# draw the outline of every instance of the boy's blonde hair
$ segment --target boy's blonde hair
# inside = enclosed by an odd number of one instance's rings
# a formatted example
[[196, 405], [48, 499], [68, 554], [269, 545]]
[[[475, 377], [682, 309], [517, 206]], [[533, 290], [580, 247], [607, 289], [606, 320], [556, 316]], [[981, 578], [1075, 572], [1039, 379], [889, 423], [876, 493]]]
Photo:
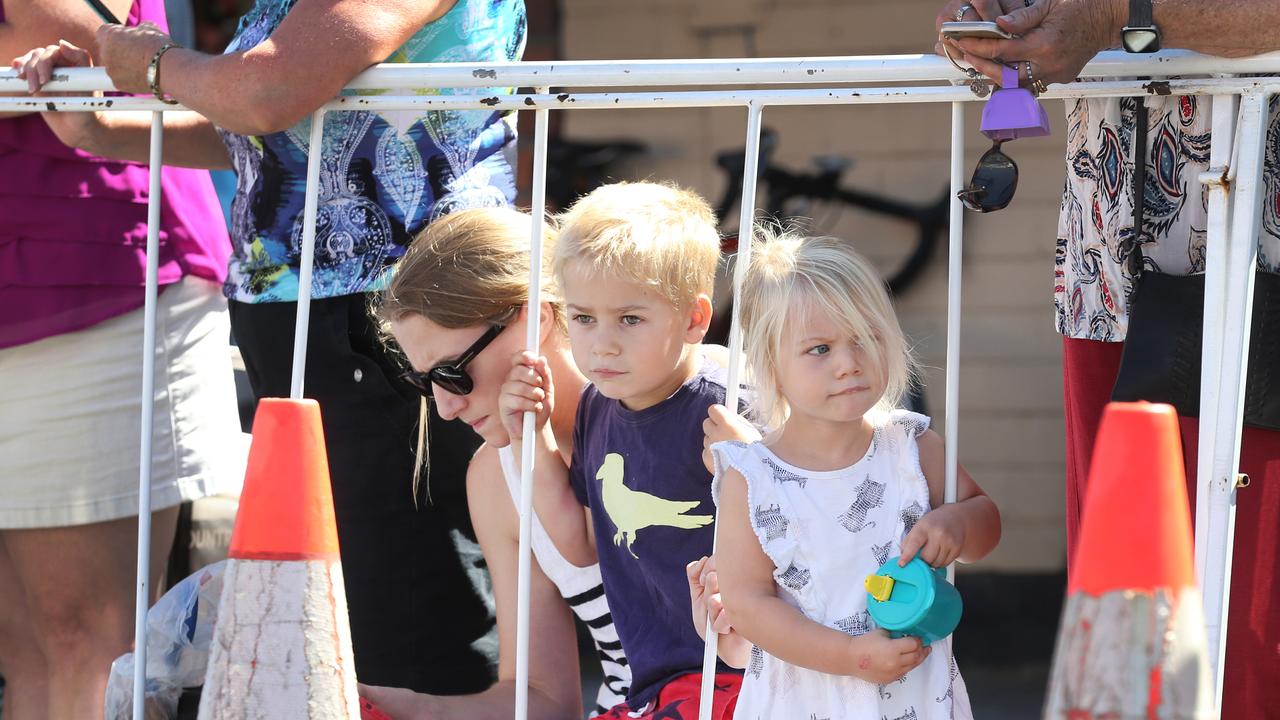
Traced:
[[620, 182], [600, 187], [577, 201], [560, 219], [561, 228], [553, 258], [554, 273], [562, 284], [566, 267], [581, 265], [593, 271], [648, 285], [678, 308], [684, 308], [699, 294], [712, 295], [720, 253], [720, 241], [714, 213], [708, 203], [697, 194], [669, 184]]
[[[462, 210], [436, 219], [417, 236], [396, 266], [389, 287], [374, 300], [373, 311], [385, 343], [393, 344], [389, 324], [416, 313], [447, 329], [511, 322], [528, 299], [530, 245], [533, 219], [527, 214], [508, 208], [489, 207]], [[421, 399], [412, 492], [416, 504], [423, 466], [427, 459], [428, 401]], [[555, 292], [549, 261], [545, 260], [542, 276], [542, 300], [551, 306], [556, 327], [563, 333], [568, 331], [563, 306]], [[543, 227], [544, 258], [549, 258], [555, 243], [555, 228], [549, 222]]]
[[755, 416], [768, 427], [779, 428], [789, 415], [789, 406], [779, 391], [778, 362], [789, 323], [794, 325], [798, 313], [825, 312], [843, 333], [868, 347], [872, 370], [881, 370], [886, 383], [885, 392], [875, 407], [880, 411], [898, 407], [917, 369], [894, 312], [885, 284], [871, 264], [852, 248], [850, 241], [827, 237], [809, 237], [757, 227], [757, 240], [738, 301], [748, 371], [756, 393]]

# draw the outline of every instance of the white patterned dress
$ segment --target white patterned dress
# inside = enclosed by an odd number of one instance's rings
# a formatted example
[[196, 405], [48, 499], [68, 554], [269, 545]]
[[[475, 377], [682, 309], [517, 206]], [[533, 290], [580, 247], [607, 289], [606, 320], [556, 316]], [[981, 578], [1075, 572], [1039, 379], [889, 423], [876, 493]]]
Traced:
[[[712, 492], [719, 503], [719, 482], [726, 467], [738, 470], [747, 479], [749, 519], [763, 550], [774, 563], [779, 596], [810, 619], [855, 637], [876, 627], [867, 610], [864, 578], [898, 553], [903, 537], [930, 507], [927, 483], [920, 467], [916, 438], [928, 428], [929, 418], [902, 410], [871, 417], [875, 431], [866, 455], [851, 467], [821, 473], [787, 465], [762, 443], [719, 442], [712, 446], [717, 473]], [[951, 653], [951, 637], [935, 643], [926, 661], [898, 681], [879, 685], [851, 676], [830, 675], [787, 663], [753, 647], [734, 718], [738, 720], [779, 719], [846, 720], [972, 720], [967, 693]]]

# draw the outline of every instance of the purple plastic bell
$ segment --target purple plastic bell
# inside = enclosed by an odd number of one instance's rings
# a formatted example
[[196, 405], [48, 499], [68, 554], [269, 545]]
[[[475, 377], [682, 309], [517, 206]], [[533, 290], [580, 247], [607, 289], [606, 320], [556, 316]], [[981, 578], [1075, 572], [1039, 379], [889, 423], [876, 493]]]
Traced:
[[1018, 70], [1005, 66], [1002, 72], [1001, 88], [994, 91], [984, 106], [980, 131], [993, 141], [1004, 141], [1027, 137], [1036, 137], [1050, 135], [1050, 128], [1047, 113], [1030, 90], [1018, 87]]

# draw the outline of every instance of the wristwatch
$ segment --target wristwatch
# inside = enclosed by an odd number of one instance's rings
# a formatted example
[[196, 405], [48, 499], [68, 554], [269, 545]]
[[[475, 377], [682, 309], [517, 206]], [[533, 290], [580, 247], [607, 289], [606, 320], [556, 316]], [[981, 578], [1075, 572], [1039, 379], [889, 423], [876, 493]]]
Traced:
[[153, 95], [158, 99], [167, 104], [178, 104], [178, 101], [166, 96], [161, 90], [159, 85], [160, 81], [159, 63], [163, 55], [171, 49], [179, 46], [174, 43], [170, 42], [165, 42], [153, 55], [146, 69], [146, 80]]
[[1122, 29], [1122, 43], [1126, 52], [1133, 53], [1153, 53], [1161, 49], [1161, 37], [1158, 27], [1154, 24], [1152, 14], [1152, 0], [1129, 0], [1129, 16], [1128, 23]]

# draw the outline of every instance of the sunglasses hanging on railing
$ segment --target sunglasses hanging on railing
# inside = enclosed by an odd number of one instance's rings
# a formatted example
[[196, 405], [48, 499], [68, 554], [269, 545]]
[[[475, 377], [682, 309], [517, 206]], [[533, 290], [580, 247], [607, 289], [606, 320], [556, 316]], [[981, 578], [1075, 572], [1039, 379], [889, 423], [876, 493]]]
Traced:
[[992, 93], [984, 106], [981, 131], [993, 141], [992, 147], [979, 159], [968, 185], [957, 195], [967, 209], [977, 212], [986, 213], [1000, 210], [1008, 206], [1012, 200], [1018, 184], [1018, 166], [1002, 149], [1004, 143], [1018, 138], [1050, 135], [1048, 116], [1032, 90], [1019, 87], [1019, 74], [1016, 62], [1013, 67], [1005, 67], [1002, 74], [1001, 88]]

